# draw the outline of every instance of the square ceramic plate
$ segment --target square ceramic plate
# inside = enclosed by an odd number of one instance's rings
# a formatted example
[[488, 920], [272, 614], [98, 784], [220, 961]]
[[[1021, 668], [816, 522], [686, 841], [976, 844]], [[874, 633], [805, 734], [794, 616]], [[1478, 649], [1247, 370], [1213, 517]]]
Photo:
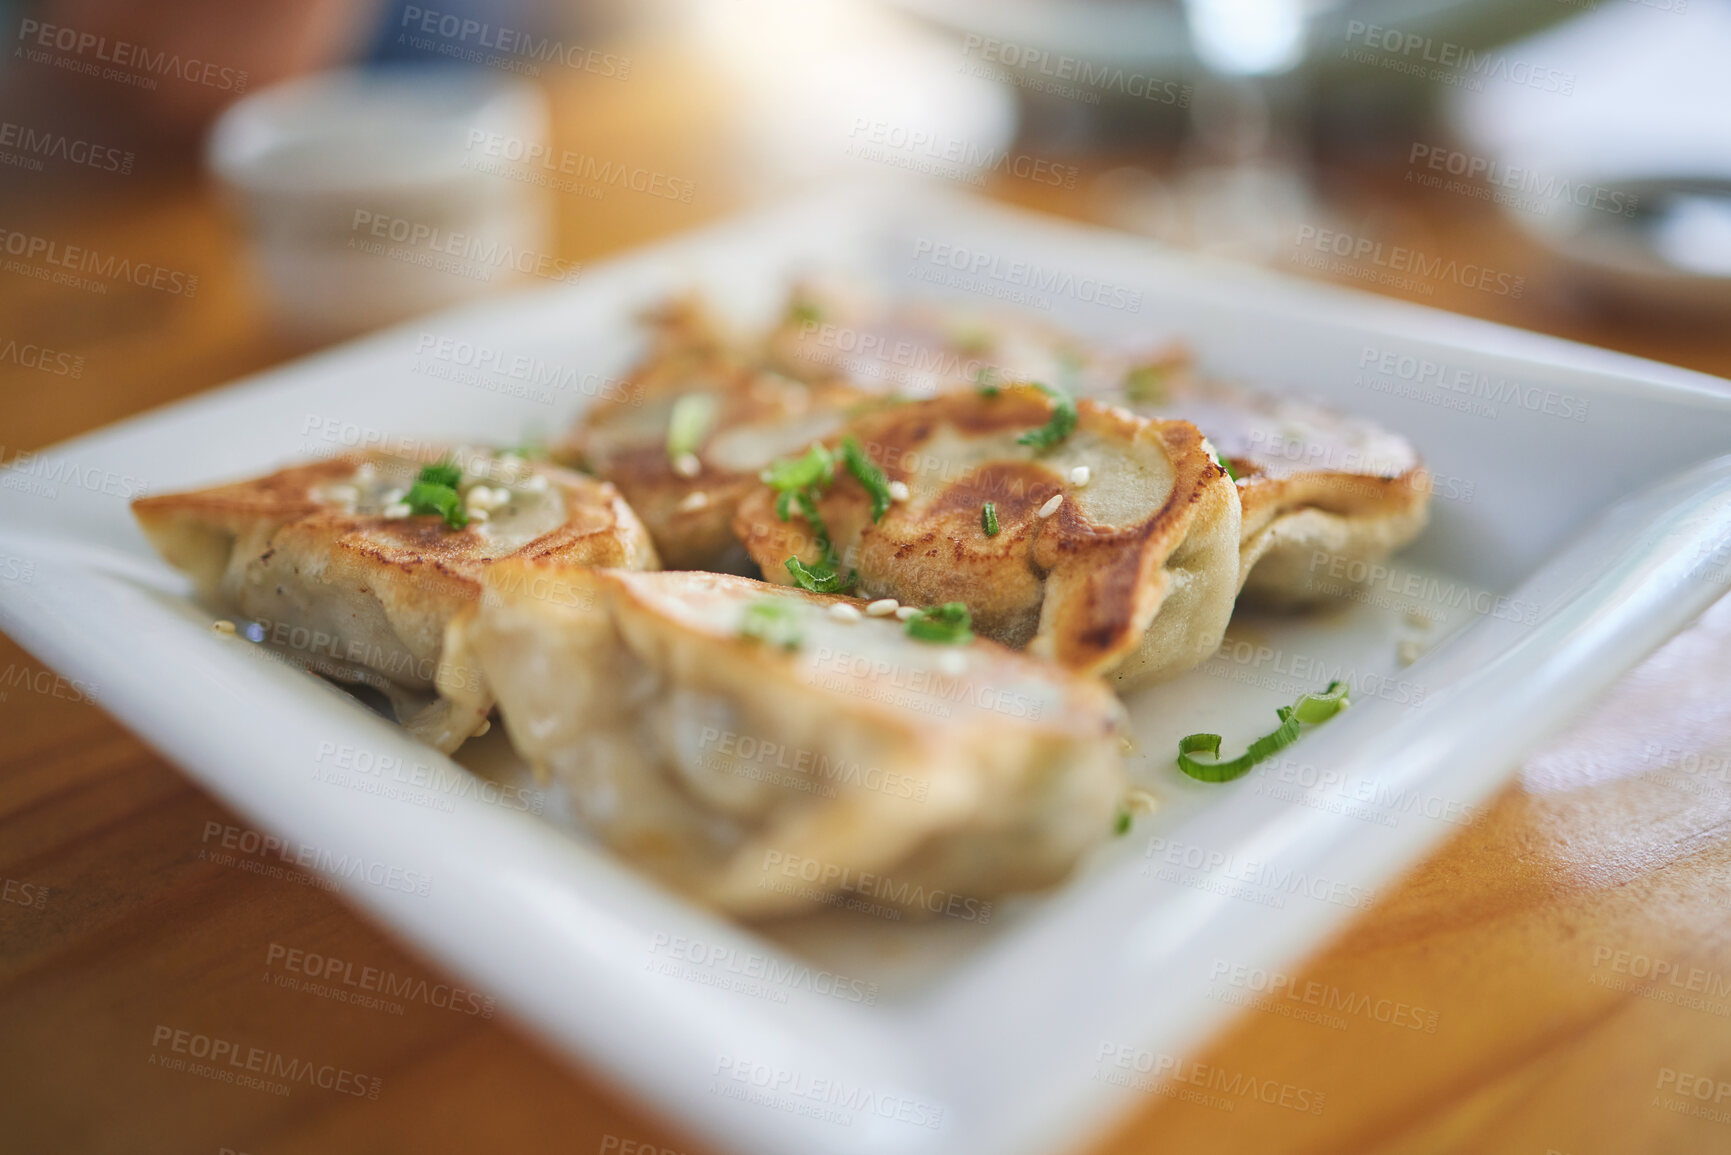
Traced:
[[[283, 845], [273, 853], [331, 874], [345, 895], [512, 1009], [521, 1021], [717, 1145], [756, 1155], [826, 1152], [1041, 1153], [1081, 1145], [1145, 1093], [1186, 1091], [1319, 1111], [1328, 1088], [1269, 1088], [1250, 1072], [1201, 1075], [1181, 1061], [1244, 993], [1235, 968], [1287, 967], [1389, 884], [1397, 871], [1467, 821], [1529, 748], [1731, 585], [1731, 429], [1731, 398], [1714, 379], [1391, 301], [1168, 253], [1142, 242], [949, 196], [850, 189], [775, 208], [596, 267], [579, 283], [423, 319], [71, 442], [0, 472], [0, 625]], [[744, 319], [766, 319], [795, 271], [840, 269], [899, 290], [1018, 306], [1104, 341], [1183, 336], [1207, 370], [1265, 389], [1304, 393], [1408, 433], [1438, 477], [1432, 527], [1395, 567], [1354, 575], [1319, 557], [1313, 575], [1348, 594], [1336, 610], [1303, 618], [1236, 618], [1223, 652], [1197, 672], [1133, 697], [1134, 774], [1161, 802], [1055, 892], [914, 922], [841, 912], [753, 931], [690, 908], [592, 847], [562, 817], [561, 798], [534, 791], [497, 734], [464, 750], [466, 770], [414, 743], [349, 696], [274, 660], [243, 637], [222, 637], [135, 531], [125, 498], [257, 473], [297, 459], [395, 439], [516, 441], [528, 433], [557, 433], [591, 397], [609, 392], [638, 349], [631, 316], [642, 304], [695, 281]], [[1335, 678], [1353, 683], [1354, 707], [1242, 780], [1212, 787], [1183, 778], [1170, 761], [1179, 734], [1216, 730], [1230, 749], [1273, 727], [1273, 708]]]

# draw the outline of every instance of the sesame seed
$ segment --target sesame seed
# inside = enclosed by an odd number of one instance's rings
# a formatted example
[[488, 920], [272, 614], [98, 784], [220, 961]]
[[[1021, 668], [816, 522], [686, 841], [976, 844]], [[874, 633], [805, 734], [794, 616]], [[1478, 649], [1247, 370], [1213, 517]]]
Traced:
[[900, 606], [895, 611], [895, 616], [900, 620], [905, 622], [913, 618], [921, 612], [918, 607], [910, 606]]
[[489, 512], [485, 509], [471, 506], [466, 508], [466, 513], [469, 519], [477, 523], [483, 523], [487, 521], [489, 517]]
[[896, 613], [899, 607], [898, 601], [893, 598], [885, 598], [872, 601], [866, 608], [866, 614], [875, 617], [883, 617]]
[[479, 727], [474, 732], [472, 736], [477, 737], [483, 736], [489, 732], [491, 728], [491, 719], [483, 719]]
[[358, 466], [355, 476], [360, 480], [365, 481], [369, 481], [374, 479], [376, 475], [376, 469], [372, 462], [364, 462]]
[[533, 474], [522, 483], [522, 488], [531, 493], [541, 493], [546, 491], [549, 485], [547, 477], [541, 474]]
[[403, 498], [406, 494], [406, 490], [402, 488], [388, 488], [382, 495], [382, 502], [386, 505], [390, 505], [401, 502]]
[[706, 508], [709, 504], [709, 495], [703, 491], [694, 491], [680, 501], [677, 508], [680, 512], [694, 512]]
[[941, 672], [952, 677], [957, 677], [965, 672], [967, 663], [964, 654], [957, 650], [949, 649], [940, 654], [938, 661], [938, 665]]
[[1059, 508], [1063, 501], [1063, 494], [1054, 494], [1038, 509], [1037, 516], [1041, 518], [1047, 518], [1053, 515]]
[[897, 480], [888, 482], [887, 488], [892, 501], [905, 501], [909, 499], [910, 495], [909, 487], [905, 482]]
[[1086, 486], [1091, 478], [1091, 469], [1085, 465], [1078, 465], [1070, 470], [1069, 477], [1070, 482], [1079, 487]]
[[1397, 643], [1396, 649], [1397, 661], [1403, 667], [1412, 665], [1424, 653], [1424, 647], [1421, 643], [1411, 640], [1403, 640]]
[[411, 507], [406, 503], [398, 501], [387, 505], [383, 511], [383, 516], [388, 519], [403, 519], [409, 517], [411, 512]]
[[839, 602], [831, 605], [828, 612], [830, 617], [837, 621], [850, 624], [861, 620], [862, 616], [859, 610], [853, 605], [843, 602]]
[[225, 619], [215, 621], [212, 627], [214, 631], [220, 634], [232, 636], [236, 634], [236, 626], [234, 622]]
[[678, 476], [689, 478], [697, 476], [701, 471], [701, 461], [693, 454], [688, 452], [679, 455], [672, 463], [672, 469]]

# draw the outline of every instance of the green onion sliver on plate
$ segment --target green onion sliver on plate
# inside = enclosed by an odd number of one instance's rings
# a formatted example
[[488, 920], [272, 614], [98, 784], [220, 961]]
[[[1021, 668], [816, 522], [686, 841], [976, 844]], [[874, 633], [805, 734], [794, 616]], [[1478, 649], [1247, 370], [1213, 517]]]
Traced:
[[1301, 724], [1319, 724], [1328, 720], [1349, 704], [1349, 685], [1334, 680], [1322, 694], [1304, 694], [1290, 707], [1279, 707], [1277, 711], [1281, 724], [1276, 730], [1253, 741], [1243, 755], [1228, 761], [1201, 761], [1192, 756], [1203, 752], [1217, 760], [1222, 737], [1216, 734], [1201, 733], [1184, 736], [1179, 743], [1178, 766], [1186, 774], [1198, 780], [1217, 783], [1234, 780], [1246, 773], [1255, 765], [1297, 740]]

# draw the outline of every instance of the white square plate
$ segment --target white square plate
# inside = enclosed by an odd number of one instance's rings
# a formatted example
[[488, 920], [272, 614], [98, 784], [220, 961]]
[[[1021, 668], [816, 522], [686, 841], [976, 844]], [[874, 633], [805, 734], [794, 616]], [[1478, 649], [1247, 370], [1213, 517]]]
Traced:
[[[335, 876], [346, 895], [513, 1009], [522, 1022], [717, 1144], [754, 1155], [866, 1152], [1041, 1153], [1083, 1143], [1164, 1078], [1230, 1008], [1211, 985], [1223, 966], [1288, 966], [1470, 815], [1530, 747], [1731, 585], [1731, 444], [1731, 398], [1716, 379], [1370, 296], [1168, 253], [1140, 241], [951, 196], [850, 189], [775, 208], [596, 267], [581, 282], [427, 318], [76, 440], [0, 472], [0, 625], [284, 845], [283, 855]], [[1340, 610], [1304, 619], [1236, 619], [1222, 654], [1195, 673], [1134, 697], [1135, 773], [1164, 803], [1056, 892], [919, 924], [836, 914], [759, 932], [729, 925], [658, 890], [560, 825], [558, 797], [486, 785], [327, 685], [270, 659], [243, 638], [219, 636], [132, 526], [126, 498], [256, 473], [298, 459], [394, 438], [515, 442], [528, 433], [555, 434], [629, 365], [640, 341], [629, 318], [644, 303], [696, 281], [744, 318], [768, 316], [794, 271], [845, 270], [904, 290], [1016, 303], [1104, 341], [1184, 336], [1207, 370], [1259, 387], [1304, 393], [1408, 433], [1439, 478], [1432, 526], [1407, 555]], [[1231, 750], [1272, 727], [1273, 708], [1338, 676], [1354, 683], [1354, 707], [1236, 784], [1185, 780], [1170, 761], [1179, 734], [1218, 730]], [[493, 735], [463, 751], [462, 762], [508, 782], [520, 768]], [[1396, 663], [1397, 642], [1443, 638], [1410, 669]], [[1253, 1078], [1209, 1093], [1262, 1095]]]

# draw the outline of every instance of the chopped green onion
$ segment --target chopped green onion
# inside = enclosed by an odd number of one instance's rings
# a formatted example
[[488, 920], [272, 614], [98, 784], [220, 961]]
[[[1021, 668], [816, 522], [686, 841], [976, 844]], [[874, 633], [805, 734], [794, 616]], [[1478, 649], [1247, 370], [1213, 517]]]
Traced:
[[[1210, 782], [1231, 781], [1248, 772], [1253, 766], [1294, 742], [1299, 736], [1300, 724], [1319, 724], [1328, 720], [1349, 704], [1349, 685], [1334, 680], [1322, 694], [1303, 694], [1293, 706], [1276, 709], [1281, 723], [1276, 730], [1252, 742], [1244, 755], [1229, 761], [1218, 761], [1221, 735], [1203, 733], [1188, 735], [1180, 740], [1177, 762], [1180, 769], [1191, 777]], [[1217, 760], [1204, 762], [1191, 756], [1197, 753], [1206, 753]]]
[[1115, 815], [1114, 824], [1114, 834], [1120, 836], [1128, 833], [1131, 828], [1132, 820], [1131, 812], [1126, 807], [1119, 807]]
[[995, 536], [1001, 531], [994, 502], [987, 501], [982, 506], [982, 528], [987, 536]]
[[1145, 365], [1134, 368], [1127, 373], [1124, 384], [1126, 394], [1133, 403], [1163, 403], [1168, 400], [1165, 368], [1158, 365]]
[[1078, 416], [1076, 405], [1068, 395], [1042, 384], [1034, 383], [1035, 387], [1052, 399], [1054, 406], [1051, 416], [1044, 426], [1027, 432], [1019, 436], [1016, 443], [1040, 449], [1049, 449], [1059, 444], [1069, 437], [1076, 427]]
[[973, 377], [980, 395], [989, 399], [997, 397], [1001, 391], [999, 387], [995, 382], [996, 376], [996, 369], [990, 365], [982, 365], [975, 372]]
[[450, 529], [463, 529], [469, 521], [462, 499], [456, 489], [451, 486], [419, 479], [409, 490], [404, 499], [410, 508], [410, 512], [417, 515], [434, 514], [441, 515]]
[[974, 636], [971, 630], [971, 615], [965, 604], [960, 602], [951, 602], [940, 606], [921, 609], [906, 621], [906, 633], [917, 640], [941, 644], [965, 644], [972, 641]]
[[821, 320], [821, 312], [816, 305], [808, 301], [794, 301], [789, 308], [789, 315], [792, 319], [804, 322], [816, 322]]
[[817, 507], [814, 491], [810, 489], [801, 489], [792, 496], [802, 515], [813, 532], [817, 544], [824, 557], [825, 564], [832, 568], [836, 567], [833, 545], [826, 526]]
[[798, 649], [802, 639], [797, 607], [786, 598], [761, 598], [747, 605], [742, 616], [738, 631], [741, 636], [755, 639], [786, 649]]
[[689, 393], [680, 396], [674, 403], [670, 419], [666, 444], [668, 459], [673, 462], [688, 454], [695, 454], [713, 424], [718, 406], [716, 398], [708, 393]]
[[870, 494], [872, 501], [872, 518], [874, 523], [878, 522], [889, 507], [891, 500], [888, 484], [883, 473], [867, 456], [856, 439], [849, 437], [842, 442], [842, 455], [847, 469]]
[[1217, 450], [1215, 450], [1214, 458], [1229, 478], [1231, 480], [1235, 482], [1239, 478], [1227, 459]]
[[808, 569], [796, 556], [789, 556], [784, 563], [786, 568], [800, 588], [817, 593], [827, 593], [842, 592], [852, 587], [853, 582], [833, 568], [822, 564]]
[[423, 482], [456, 490], [461, 484], [462, 469], [455, 462], [447, 460], [436, 464], [424, 466], [418, 474], [417, 483]]
[[820, 443], [813, 443], [801, 457], [778, 459], [760, 473], [761, 480], [778, 490], [785, 492], [805, 489], [809, 487], [828, 484], [834, 478], [834, 455]]

